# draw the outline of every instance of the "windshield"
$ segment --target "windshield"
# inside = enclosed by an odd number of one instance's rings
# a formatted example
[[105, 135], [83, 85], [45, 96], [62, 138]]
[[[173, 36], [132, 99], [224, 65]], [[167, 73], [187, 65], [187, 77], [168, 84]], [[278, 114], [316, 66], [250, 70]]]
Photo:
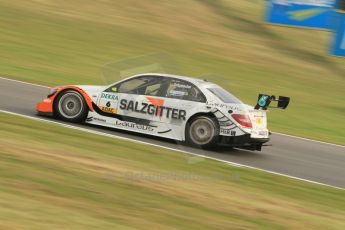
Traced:
[[233, 95], [224, 89], [222, 88], [208, 88], [209, 92], [210, 91], [217, 97], [225, 103], [229, 103], [242, 104], [242, 102], [237, 98]]

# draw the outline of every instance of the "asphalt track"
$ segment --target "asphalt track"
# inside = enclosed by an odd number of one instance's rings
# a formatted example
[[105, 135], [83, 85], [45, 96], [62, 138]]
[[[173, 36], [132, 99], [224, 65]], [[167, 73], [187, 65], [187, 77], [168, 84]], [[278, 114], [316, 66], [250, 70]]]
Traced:
[[[226, 148], [222, 148], [212, 151], [207, 151], [178, 144], [173, 141], [140, 135], [129, 132], [125, 132], [112, 129], [102, 128], [80, 124], [68, 124], [95, 131], [114, 135], [143, 142], [149, 143], [196, 154], [217, 159], [281, 174], [306, 180], [320, 183], [341, 188], [345, 188], [345, 147], [316, 141], [274, 133], [271, 138], [270, 146], [265, 147], [261, 152], [257, 152], [237, 150], [230, 150]], [[48, 88], [43, 86], [16, 81], [0, 77], [0, 110], [16, 113], [32, 117], [37, 117], [35, 109], [36, 103], [46, 96], [48, 92]], [[189, 158], [190, 163], [193, 163], [193, 158]], [[39, 117], [44, 119], [53, 120], [50, 118]]]

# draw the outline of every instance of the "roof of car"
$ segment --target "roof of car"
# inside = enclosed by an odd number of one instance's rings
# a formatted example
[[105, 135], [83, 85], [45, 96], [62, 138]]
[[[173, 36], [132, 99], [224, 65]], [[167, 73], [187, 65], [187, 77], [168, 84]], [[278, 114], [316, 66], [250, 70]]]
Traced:
[[145, 76], [158, 76], [174, 78], [184, 80], [193, 83], [194, 85], [199, 86], [206, 84], [210, 84], [210, 82], [208, 82], [205, 80], [189, 77], [178, 75], [171, 74], [159, 73], [146, 73], [142, 74], [138, 74], [132, 77]]

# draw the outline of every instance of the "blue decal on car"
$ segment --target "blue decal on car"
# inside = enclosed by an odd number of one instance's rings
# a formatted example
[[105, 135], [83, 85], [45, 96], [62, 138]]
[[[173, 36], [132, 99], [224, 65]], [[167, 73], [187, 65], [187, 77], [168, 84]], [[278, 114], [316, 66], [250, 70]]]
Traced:
[[264, 107], [266, 104], [267, 100], [269, 97], [270, 96], [264, 95], [259, 99], [258, 104], [262, 107]]

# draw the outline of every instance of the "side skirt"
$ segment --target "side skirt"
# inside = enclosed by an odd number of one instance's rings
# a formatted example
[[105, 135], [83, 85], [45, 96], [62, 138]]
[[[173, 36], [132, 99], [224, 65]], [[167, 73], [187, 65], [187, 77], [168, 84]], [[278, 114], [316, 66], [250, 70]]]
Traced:
[[120, 120], [116, 118], [106, 117], [102, 116], [95, 112], [90, 111], [85, 122], [85, 123], [100, 126], [112, 128], [144, 134], [171, 139], [179, 141], [183, 141], [185, 137], [181, 137], [181, 127], [174, 125], [170, 124], [166, 124], [158, 122], [153, 122], [149, 125], [136, 123], [131, 121], [126, 121]]

